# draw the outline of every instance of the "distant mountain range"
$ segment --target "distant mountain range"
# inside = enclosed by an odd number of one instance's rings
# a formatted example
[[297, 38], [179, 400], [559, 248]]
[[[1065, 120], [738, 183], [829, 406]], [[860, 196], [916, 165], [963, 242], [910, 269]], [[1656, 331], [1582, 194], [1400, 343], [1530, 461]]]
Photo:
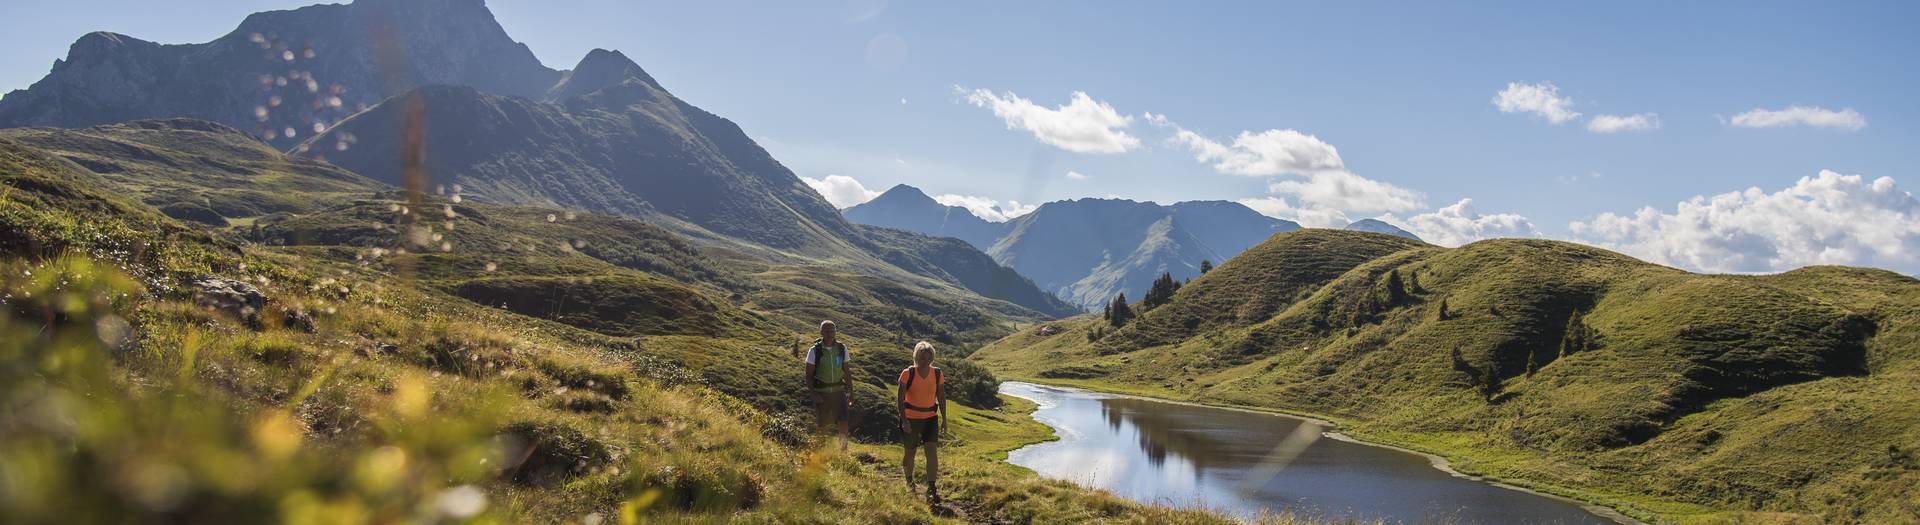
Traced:
[[913, 186], [899, 185], [868, 202], [847, 209], [842, 213], [853, 222], [961, 239], [984, 250], [997, 261], [1008, 266], [1068, 302], [1093, 310], [1123, 291], [1137, 299], [1161, 273], [1170, 273], [1179, 280], [1199, 275], [1202, 261], [1220, 263], [1274, 234], [1299, 229], [1299, 224], [1262, 215], [1243, 205], [1224, 201], [1193, 201], [1164, 206], [1155, 203], [1113, 199], [1084, 199], [1046, 203], [1032, 212], [1004, 223], [986, 222], [962, 208], [940, 204]]
[[845, 218], [855, 223], [880, 226], [926, 234], [960, 239], [984, 251], [990, 249], [1007, 230], [1007, 224], [985, 221], [962, 207], [945, 205], [936, 201], [916, 187], [899, 184], [871, 200], [843, 210]]
[[44, 79], [0, 99], [0, 128], [39, 126], [75, 128], [152, 118], [193, 118], [227, 124], [301, 157], [325, 161], [380, 182], [492, 204], [538, 206], [635, 217], [731, 252], [780, 263], [820, 264], [899, 281], [935, 288], [952, 287], [1025, 307], [1011, 316], [1072, 314], [1079, 310], [1052, 299], [1023, 279], [1008, 279], [975, 263], [988, 258], [953, 255], [906, 261], [900, 246], [941, 246], [936, 240], [861, 231], [730, 121], [683, 102], [618, 51], [593, 50], [568, 72], [547, 68], [504, 31], [481, 0], [359, 0], [349, 5], [322, 5], [250, 15], [235, 31], [206, 44], [162, 45], [112, 33], [91, 33], [79, 39]]
[[423, 85], [463, 85], [498, 94], [540, 98], [562, 78], [564, 73], [543, 66], [526, 46], [512, 40], [480, 0], [360, 0], [347, 5], [315, 5], [292, 10], [261, 12], [247, 17], [234, 31], [204, 44], [164, 45], [106, 31], [83, 35], [41, 81], [0, 98], [0, 128], [29, 126], [82, 127], [148, 118], [185, 117], [208, 120], [251, 131], [283, 149], [314, 133], [313, 124], [329, 125], [363, 107]]

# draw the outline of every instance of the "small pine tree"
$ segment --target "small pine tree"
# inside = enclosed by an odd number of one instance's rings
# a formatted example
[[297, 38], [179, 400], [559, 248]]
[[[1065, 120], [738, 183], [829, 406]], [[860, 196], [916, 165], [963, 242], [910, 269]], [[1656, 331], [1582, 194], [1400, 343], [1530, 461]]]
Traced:
[[1170, 273], [1163, 272], [1163, 274], [1153, 282], [1142, 302], [1142, 310], [1150, 310], [1156, 307], [1170, 302], [1179, 285], [1171, 276]]
[[1131, 308], [1127, 302], [1123, 291], [1113, 301], [1110, 306], [1111, 314], [1109, 320], [1110, 325], [1117, 327], [1123, 326], [1128, 322], [1133, 319], [1134, 315]]
[[1564, 330], [1559, 352], [1560, 358], [1576, 353], [1591, 350], [1594, 344], [1592, 330], [1585, 325], [1583, 318], [1583, 312], [1576, 310], [1570, 315], [1567, 325]]
[[1203, 260], [1200, 265], [1200, 273], [1203, 275], [1207, 273], [1213, 269], [1213, 265], [1210, 260]]
[[1385, 285], [1386, 289], [1386, 301], [1388, 307], [1392, 306], [1402, 304], [1407, 297], [1405, 285], [1397, 269], [1389, 272], [1387, 276]]

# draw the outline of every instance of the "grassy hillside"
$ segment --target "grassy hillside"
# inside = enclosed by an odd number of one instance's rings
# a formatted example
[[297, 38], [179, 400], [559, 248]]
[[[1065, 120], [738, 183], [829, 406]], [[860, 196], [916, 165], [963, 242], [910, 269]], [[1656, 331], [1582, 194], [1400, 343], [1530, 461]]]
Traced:
[[84, 129], [27, 128], [0, 130], [0, 135], [55, 154], [96, 174], [132, 198], [149, 205], [178, 220], [225, 227], [230, 221], [276, 213], [309, 211], [381, 188], [380, 183], [323, 163], [284, 157], [267, 145], [236, 130], [208, 122], [184, 119], [143, 121]]
[[[135, 195], [63, 155], [0, 136], [0, 344], [0, 512], [14, 522], [539, 522], [606, 521], [840, 523], [1030, 522], [1227, 523], [1215, 515], [1147, 507], [1037, 477], [995, 460], [1012, 447], [1046, 438], [1046, 429], [992, 395], [991, 376], [962, 362], [949, 363], [950, 381], [965, 387], [948, 459], [950, 504], [930, 508], [900, 488], [892, 446], [863, 444], [851, 455], [818, 451], [793, 413], [795, 362], [788, 346], [761, 339], [790, 337], [780, 312], [759, 310], [751, 296], [782, 287], [710, 262], [671, 238], [636, 230], [631, 246], [556, 233], [594, 231], [597, 217], [547, 218], [522, 210], [363, 194], [329, 208], [225, 228], [184, 223], [122, 196]], [[588, 278], [645, 294], [647, 305], [669, 304], [673, 316], [707, 315], [701, 323], [658, 322], [653, 313], [564, 309], [559, 317], [461, 299], [464, 286], [543, 279], [582, 286]], [[904, 366], [904, 359], [858, 338], [862, 404], [881, 404], [879, 376]], [[524, 286], [500, 297], [511, 301], [568, 286]]]
[[1563, 491], [1646, 516], [1684, 521], [1883, 522], [1920, 516], [1920, 381], [1919, 280], [1879, 270], [1821, 267], [1768, 276], [1697, 275], [1581, 245], [1539, 240], [1493, 240], [1447, 250], [1380, 234], [1325, 230], [1280, 234], [1181, 288], [1172, 301], [1117, 329], [1092, 316], [1039, 325], [982, 349], [971, 358], [998, 373], [1183, 399], [1319, 414], [1341, 422], [1357, 435], [1448, 455], [1464, 470]]

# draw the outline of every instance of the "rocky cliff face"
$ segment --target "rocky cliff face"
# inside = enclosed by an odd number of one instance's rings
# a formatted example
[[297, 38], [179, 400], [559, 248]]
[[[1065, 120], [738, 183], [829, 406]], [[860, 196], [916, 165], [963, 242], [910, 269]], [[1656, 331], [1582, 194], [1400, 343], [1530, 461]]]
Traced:
[[0, 98], [0, 127], [46, 126], [81, 127], [149, 118], [186, 117], [215, 121], [254, 133], [281, 147], [289, 146], [359, 109], [423, 85], [442, 84], [468, 85], [494, 93], [541, 99], [563, 74], [541, 65], [528, 48], [511, 40], [481, 0], [360, 0], [349, 5], [322, 5], [250, 15], [235, 31], [205, 44], [163, 45], [113, 33], [97, 32], [82, 36], [41, 81]]
[[461, 86], [427, 86], [387, 100], [302, 143], [308, 154], [390, 184], [404, 185], [401, 160], [406, 153], [409, 118], [422, 127], [426, 188], [459, 186], [467, 198], [494, 203], [550, 206], [641, 217], [660, 212], [719, 233], [772, 247], [828, 257], [852, 248], [862, 239], [833, 207], [751, 140], [736, 124], [679, 100], [618, 52], [595, 50], [552, 92], [562, 99], [549, 103]]

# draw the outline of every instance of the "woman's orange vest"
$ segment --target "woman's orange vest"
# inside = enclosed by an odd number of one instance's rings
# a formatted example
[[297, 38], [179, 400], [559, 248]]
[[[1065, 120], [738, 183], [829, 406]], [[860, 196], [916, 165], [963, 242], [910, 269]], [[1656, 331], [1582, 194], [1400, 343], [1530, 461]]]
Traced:
[[902, 371], [898, 383], [906, 388], [905, 399], [906, 409], [903, 415], [909, 419], [928, 419], [938, 416], [938, 387], [945, 384], [939, 367], [931, 367], [930, 377], [922, 377], [915, 373], [917, 367], [911, 366]]

